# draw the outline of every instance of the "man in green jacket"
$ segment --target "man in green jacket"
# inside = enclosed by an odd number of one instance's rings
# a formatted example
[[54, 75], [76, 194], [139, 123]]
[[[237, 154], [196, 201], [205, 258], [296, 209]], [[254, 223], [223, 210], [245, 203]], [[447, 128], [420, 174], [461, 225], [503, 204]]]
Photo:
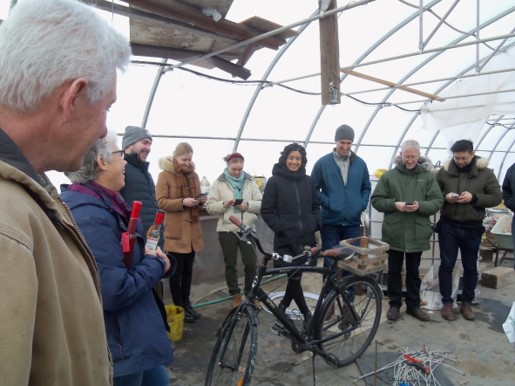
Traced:
[[492, 170], [488, 169], [488, 160], [474, 155], [473, 144], [470, 140], [458, 140], [450, 147], [454, 157], [444, 165], [437, 175], [438, 183], [445, 197], [444, 205], [441, 211], [441, 217], [438, 225], [440, 253], [439, 282], [443, 306], [441, 313], [442, 317], [447, 320], [457, 320], [452, 308], [453, 300], [451, 296], [452, 286], [452, 274], [457, 258], [459, 249], [463, 268], [463, 288], [460, 312], [466, 320], [475, 320], [475, 314], [470, 306], [474, 298], [478, 278], [477, 259], [484, 228], [482, 224], [485, 214], [485, 208], [497, 206], [501, 201], [502, 195], [499, 183]]
[[372, 206], [378, 211], [384, 213], [384, 219], [382, 229], [382, 240], [390, 245], [388, 253], [388, 292], [390, 308], [387, 313], [387, 318], [392, 321], [396, 321], [399, 317], [399, 311], [402, 304], [402, 271], [404, 256], [406, 261], [406, 299], [407, 313], [424, 322], [429, 321], [429, 316], [420, 309], [420, 291], [421, 281], [419, 273], [422, 251], [431, 249], [429, 240], [432, 234], [430, 216], [438, 212], [443, 204], [443, 197], [434, 176], [431, 172], [432, 164], [428, 159], [420, 155], [420, 147], [418, 142], [414, 140], [406, 140], [401, 146], [401, 151], [394, 161], [396, 166], [383, 174], [371, 197]]

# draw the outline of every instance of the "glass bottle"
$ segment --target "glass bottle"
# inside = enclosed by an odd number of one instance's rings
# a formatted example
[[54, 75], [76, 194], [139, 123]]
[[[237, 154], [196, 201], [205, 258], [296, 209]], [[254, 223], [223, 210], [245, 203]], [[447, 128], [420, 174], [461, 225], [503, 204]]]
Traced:
[[158, 210], [156, 214], [155, 220], [153, 225], [149, 229], [147, 233], [147, 238], [146, 242], [145, 247], [155, 251], [157, 248], [160, 237], [160, 232], [164, 217], [164, 211]]

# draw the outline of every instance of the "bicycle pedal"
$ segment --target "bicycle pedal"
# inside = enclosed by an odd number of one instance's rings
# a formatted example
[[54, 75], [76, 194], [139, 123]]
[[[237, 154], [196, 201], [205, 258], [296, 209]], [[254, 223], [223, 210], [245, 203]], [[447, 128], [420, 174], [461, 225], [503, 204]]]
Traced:
[[283, 325], [277, 322], [274, 322], [271, 328], [272, 328], [272, 331], [276, 333], [278, 335], [284, 335], [285, 333], [285, 329]]

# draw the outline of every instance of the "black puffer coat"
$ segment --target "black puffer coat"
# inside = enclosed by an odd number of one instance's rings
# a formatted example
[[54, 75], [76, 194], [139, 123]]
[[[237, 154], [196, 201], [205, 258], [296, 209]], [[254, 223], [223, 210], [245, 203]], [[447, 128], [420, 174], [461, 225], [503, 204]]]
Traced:
[[[158, 209], [155, 191], [155, 185], [152, 176], [148, 171], [149, 163], [141, 161], [136, 153], [124, 155], [127, 162], [125, 170], [125, 186], [120, 192], [125, 201], [131, 206], [134, 200], [142, 201], [142, 206], [140, 216], [144, 230], [144, 238], [148, 229], [153, 223]], [[160, 240], [160, 245], [163, 243]]]
[[315, 232], [320, 229], [321, 220], [319, 203], [314, 183], [306, 174], [304, 165], [296, 172], [292, 172], [287, 169], [286, 165], [277, 163], [273, 166], [272, 176], [267, 182], [262, 200], [261, 213], [264, 220], [274, 233], [274, 251], [283, 254], [297, 255], [301, 253], [306, 245], [315, 246]]

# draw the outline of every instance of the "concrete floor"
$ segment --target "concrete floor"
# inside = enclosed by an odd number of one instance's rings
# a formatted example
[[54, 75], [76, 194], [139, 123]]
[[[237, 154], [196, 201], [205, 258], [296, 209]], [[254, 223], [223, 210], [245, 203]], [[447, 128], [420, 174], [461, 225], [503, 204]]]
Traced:
[[[475, 307], [478, 319], [474, 322], [466, 321], [460, 315], [454, 323], [442, 319], [438, 311], [430, 312], [431, 322], [423, 323], [405, 314], [405, 308], [401, 309], [401, 318], [396, 322], [387, 321], [385, 314], [388, 307], [388, 299], [383, 299], [383, 315], [377, 335], [369, 348], [357, 362], [340, 369], [330, 368], [321, 358], [315, 357], [316, 373], [314, 377], [311, 353], [298, 354], [292, 351], [290, 343], [286, 338], [277, 335], [270, 329], [274, 319], [262, 309], [259, 314], [258, 356], [252, 384], [284, 386], [289, 385], [394, 385], [393, 369], [382, 371], [376, 377], [372, 375], [353, 383], [356, 378], [392, 363], [400, 356], [403, 350], [419, 351], [425, 346], [432, 352], [449, 352], [458, 359], [456, 363], [445, 361], [451, 367], [441, 366], [435, 371], [436, 385], [499, 386], [515, 385], [515, 345], [510, 344], [502, 328], [515, 297], [515, 274], [510, 283], [499, 289], [492, 289], [477, 285], [480, 291], [479, 304]], [[218, 285], [198, 284], [193, 288], [193, 302], [197, 304], [196, 310], [203, 316], [197, 322], [185, 325], [183, 339], [175, 343], [176, 361], [170, 366], [171, 385], [190, 386], [202, 385], [215, 338], [215, 333], [229, 310], [230, 301], [223, 282]], [[279, 280], [269, 284], [269, 291], [281, 291], [283, 287]], [[310, 292], [313, 279], [303, 276], [304, 290]], [[493, 263], [480, 263], [480, 271], [493, 267]], [[170, 303], [169, 291], [165, 284], [165, 302]], [[513, 260], [505, 260], [503, 266], [513, 267]]]

